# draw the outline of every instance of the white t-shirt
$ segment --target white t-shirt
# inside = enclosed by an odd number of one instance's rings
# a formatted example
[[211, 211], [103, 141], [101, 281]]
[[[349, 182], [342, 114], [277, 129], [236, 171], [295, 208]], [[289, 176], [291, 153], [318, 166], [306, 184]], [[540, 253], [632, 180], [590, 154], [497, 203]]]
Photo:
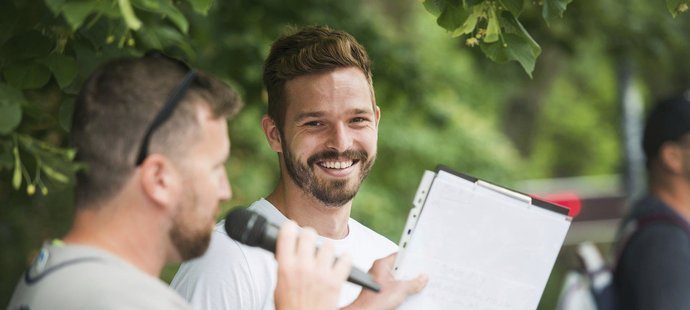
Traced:
[[95, 247], [79, 245], [44, 245], [31, 268], [23, 274], [16, 287], [7, 309], [13, 310], [20, 309], [38, 310], [46, 309], [192, 309], [185, 301], [162, 281], [141, 271], [118, 257]]
[[[199, 258], [182, 264], [171, 283], [172, 287], [196, 309], [274, 309], [274, 292], [277, 280], [277, 265], [273, 254], [260, 248], [246, 246], [235, 241], [228, 237], [224, 229], [224, 221], [217, 225], [212, 237], [210, 246], [206, 254]], [[365, 271], [369, 269], [375, 260], [397, 251], [397, 245], [354, 220], [349, 218], [348, 225], [349, 231], [348, 236], [339, 240], [331, 240], [335, 245], [337, 253], [348, 253], [353, 259], [353, 265]], [[249, 209], [261, 214], [274, 224], [279, 225], [288, 219], [264, 198], [252, 204]], [[359, 294], [361, 287], [346, 282], [343, 288], [338, 305], [341, 307], [350, 304]]]

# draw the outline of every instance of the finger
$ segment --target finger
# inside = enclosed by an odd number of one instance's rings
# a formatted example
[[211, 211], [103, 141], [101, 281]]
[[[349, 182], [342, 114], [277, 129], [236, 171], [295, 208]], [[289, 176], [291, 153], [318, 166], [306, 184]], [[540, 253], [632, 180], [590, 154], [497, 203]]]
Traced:
[[406, 289], [407, 294], [414, 294], [418, 293], [425, 288], [428, 282], [428, 276], [424, 274], [422, 274], [411, 280], [405, 281]]
[[389, 255], [380, 259], [376, 260], [372, 268], [372, 269], [376, 268], [377, 269], [392, 269], [393, 266], [395, 262], [396, 256], [397, 258], [397, 253], [393, 253]]
[[297, 224], [291, 221], [287, 221], [281, 225], [278, 235], [276, 246], [276, 260], [283, 263], [289, 263], [293, 259], [296, 248], [298, 233], [298, 228]]
[[393, 253], [385, 257], [376, 260], [368, 272], [371, 274], [379, 281], [386, 281], [393, 278], [392, 272], [396, 257], [397, 257], [397, 253]]
[[315, 230], [309, 227], [303, 229], [299, 235], [297, 243], [297, 251], [299, 258], [305, 262], [313, 262], [315, 258], [316, 246], [316, 242], [317, 234]]
[[316, 260], [317, 268], [324, 271], [329, 272], [333, 267], [335, 259], [336, 261], [335, 254], [335, 249], [333, 244], [334, 243], [326, 239], [320, 246], [316, 254]]
[[340, 280], [345, 281], [348, 277], [352, 268], [352, 257], [348, 254], [343, 254], [336, 260], [333, 266], [333, 270], [336, 278]]

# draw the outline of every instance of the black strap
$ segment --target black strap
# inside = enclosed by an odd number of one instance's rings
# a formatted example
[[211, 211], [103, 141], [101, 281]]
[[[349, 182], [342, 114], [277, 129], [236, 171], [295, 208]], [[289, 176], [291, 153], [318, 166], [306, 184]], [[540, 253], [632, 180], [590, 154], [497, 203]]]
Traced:
[[615, 253], [614, 268], [619, 261], [630, 239], [638, 232], [644, 228], [659, 223], [672, 225], [682, 229], [690, 238], [690, 224], [677, 214], [667, 213], [650, 213], [631, 221], [623, 227]]

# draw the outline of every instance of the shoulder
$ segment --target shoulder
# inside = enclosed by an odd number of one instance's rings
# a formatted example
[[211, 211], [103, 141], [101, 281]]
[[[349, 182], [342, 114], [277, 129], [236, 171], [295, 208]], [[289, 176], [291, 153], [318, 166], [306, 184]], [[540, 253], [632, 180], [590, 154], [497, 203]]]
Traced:
[[92, 260], [67, 265], [63, 268], [56, 269], [33, 283], [29, 283], [24, 279], [20, 280], [10, 303], [10, 308], [20, 308], [24, 306], [34, 309], [59, 309], [79, 308], [102, 309], [132, 308], [149, 309], [189, 309], [188, 304], [178, 295], [157, 278], [150, 276], [119, 260], [102, 257], [102, 260]]
[[256, 212], [260, 214], [266, 218], [270, 222], [274, 224], [279, 225], [283, 223], [288, 220], [286, 216], [280, 212], [277, 208], [266, 199], [262, 198], [262, 199], [256, 201], [249, 206], [248, 209]]
[[682, 261], [686, 264], [690, 259], [690, 236], [684, 228], [674, 224], [660, 221], [655, 223], [646, 224], [633, 234], [628, 241], [623, 253], [623, 256], [634, 258], [636, 262], [640, 263], [644, 262], [649, 263], [657, 262]]
[[687, 268], [687, 264], [690, 260], [690, 237], [683, 227], [669, 223], [658, 222], [647, 224], [640, 228], [629, 237], [617, 262], [615, 273], [618, 278], [624, 278], [635, 283], [645, 282], [649, 284], [656, 283], [682, 282], [690, 285], [690, 268]]
[[690, 289], [690, 269], [686, 266], [690, 259], [690, 237], [684, 229], [674, 224], [659, 222], [643, 226], [630, 237], [614, 271], [614, 280], [622, 305], [629, 309], [681, 309], [690, 308], [690, 297], [687, 293]]

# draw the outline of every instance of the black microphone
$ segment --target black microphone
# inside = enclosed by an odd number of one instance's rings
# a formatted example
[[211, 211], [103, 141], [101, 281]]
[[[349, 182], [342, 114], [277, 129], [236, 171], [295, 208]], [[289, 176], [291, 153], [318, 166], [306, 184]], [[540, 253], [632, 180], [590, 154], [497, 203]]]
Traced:
[[[276, 244], [279, 228], [266, 220], [267, 219], [255, 212], [242, 208], [236, 208], [229, 213], [226, 217], [224, 225], [227, 234], [233, 239], [246, 245], [260, 247], [275, 254]], [[361, 286], [375, 292], [380, 292], [380, 285], [374, 281], [369, 274], [353, 266], [347, 281]]]

